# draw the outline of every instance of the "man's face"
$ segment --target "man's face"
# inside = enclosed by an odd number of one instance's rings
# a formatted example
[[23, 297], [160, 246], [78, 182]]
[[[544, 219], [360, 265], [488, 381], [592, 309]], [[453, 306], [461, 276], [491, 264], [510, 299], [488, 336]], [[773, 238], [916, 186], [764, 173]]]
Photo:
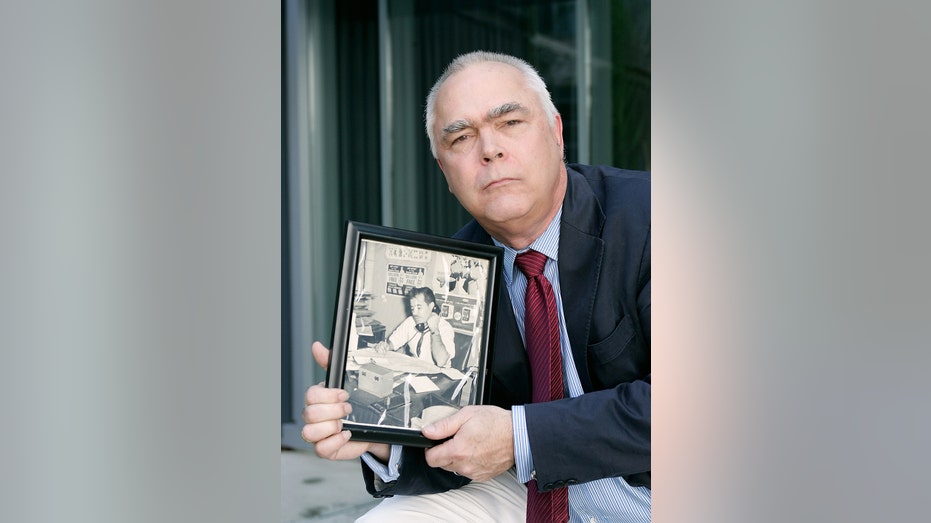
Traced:
[[498, 233], [506, 238], [515, 231], [538, 230], [542, 223], [544, 229], [562, 201], [562, 134], [561, 119], [557, 116], [555, 125], [550, 126], [537, 95], [527, 87], [519, 71], [509, 65], [492, 62], [473, 65], [447, 79], [436, 97], [434, 130], [437, 148], [437, 158], [451, 191], [470, 214], [494, 235]]
[[422, 296], [413, 296], [410, 300], [411, 313], [416, 323], [425, 323], [429, 317], [433, 307], [433, 303], [427, 303]]

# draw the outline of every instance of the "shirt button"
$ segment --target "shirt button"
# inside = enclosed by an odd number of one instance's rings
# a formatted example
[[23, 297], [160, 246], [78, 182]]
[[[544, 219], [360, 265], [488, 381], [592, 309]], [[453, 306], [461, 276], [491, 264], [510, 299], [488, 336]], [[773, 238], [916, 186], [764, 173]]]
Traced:
[[589, 521], [591, 522], [589, 523], [596, 523], [597, 521], [595, 517], [591, 517]]

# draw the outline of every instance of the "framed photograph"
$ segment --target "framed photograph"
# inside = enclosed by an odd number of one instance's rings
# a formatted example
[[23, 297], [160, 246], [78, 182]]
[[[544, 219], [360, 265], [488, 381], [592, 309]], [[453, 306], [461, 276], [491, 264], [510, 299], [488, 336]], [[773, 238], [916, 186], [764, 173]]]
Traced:
[[403, 230], [349, 221], [347, 227], [326, 386], [347, 389], [353, 410], [342, 423], [355, 440], [428, 447], [440, 442], [423, 437], [420, 429], [469, 405], [483, 405], [489, 385], [488, 373], [501, 274], [502, 248]]

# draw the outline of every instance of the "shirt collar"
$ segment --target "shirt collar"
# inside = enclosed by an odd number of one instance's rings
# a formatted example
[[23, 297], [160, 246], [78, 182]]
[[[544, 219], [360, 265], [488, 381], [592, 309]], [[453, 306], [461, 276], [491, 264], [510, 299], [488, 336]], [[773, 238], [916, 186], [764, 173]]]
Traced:
[[500, 242], [496, 238], [492, 238], [494, 244], [504, 249], [503, 269], [506, 285], [510, 287], [514, 266], [514, 262], [516, 255], [532, 249], [542, 253], [554, 261], [558, 262], [558, 249], [562, 208], [561, 206], [545, 231], [526, 248], [522, 250], [518, 251], [507, 246]]

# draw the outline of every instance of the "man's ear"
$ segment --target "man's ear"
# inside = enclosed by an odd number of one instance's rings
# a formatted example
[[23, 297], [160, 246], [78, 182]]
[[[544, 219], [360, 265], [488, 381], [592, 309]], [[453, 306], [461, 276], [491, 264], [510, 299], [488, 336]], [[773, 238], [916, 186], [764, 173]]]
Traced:
[[[439, 167], [443, 173], [445, 178], [447, 176], [446, 175], [444, 167], [441, 160], [438, 158], [436, 158], [436, 161]], [[450, 188], [448, 181], [448, 177], [447, 179], [447, 187], [449, 192], [452, 193], [451, 186]]]
[[552, 128], [557, 145], [564, 151], [563, 128], [562, 119], [561, 121], [561, 116], [558, 112], [555, 116], [553, 126]]

